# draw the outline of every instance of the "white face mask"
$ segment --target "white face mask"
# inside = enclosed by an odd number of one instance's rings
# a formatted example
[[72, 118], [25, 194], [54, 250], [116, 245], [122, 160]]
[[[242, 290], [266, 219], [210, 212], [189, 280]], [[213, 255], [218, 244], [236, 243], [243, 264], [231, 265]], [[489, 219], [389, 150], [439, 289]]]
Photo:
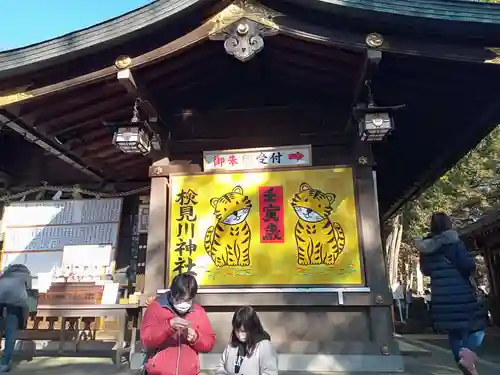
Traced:
[[180, 302], [173, 305], [174, 309], [181, 313], [185, 313], [186, 312], [191, 308], [192, 304], [188, 302]]
[[247, 338], [247, 333], [245, 332], [236, 332], [236, 335], [239, 341], [242, 342], [246, 342]]

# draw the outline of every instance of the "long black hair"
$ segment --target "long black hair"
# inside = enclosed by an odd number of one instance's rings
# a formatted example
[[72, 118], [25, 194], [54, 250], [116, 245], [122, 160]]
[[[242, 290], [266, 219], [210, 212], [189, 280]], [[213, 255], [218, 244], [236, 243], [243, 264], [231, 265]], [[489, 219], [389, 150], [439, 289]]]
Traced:
[[[245, 356], [250, 356], [253, 352], [258, 342], [266, 339], [270, 340], [269, 334], [265, 331], [255, 310], [250, 306], [244, 306], [238, 308], [234, 314], [232, 320], [231, 346], [236, 347], [243, 347]], [[243, 329], [247, 335], [247, 339], [245, 343], [240, 342], [236, 334], [236, 330], [240, 330]]]
[[437, 212], [432, 214], [430, 226], [430, 231], [433, 236], [439, 235], [440, 234], [448, 230], [452, 229], [452, 222], [449, 216], [442, 212]]

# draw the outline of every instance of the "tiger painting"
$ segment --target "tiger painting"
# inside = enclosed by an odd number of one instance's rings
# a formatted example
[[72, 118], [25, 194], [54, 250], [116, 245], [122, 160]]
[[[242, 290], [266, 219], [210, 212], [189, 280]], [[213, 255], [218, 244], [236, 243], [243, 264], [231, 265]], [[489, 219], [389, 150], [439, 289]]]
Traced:
[[216, 267], [235, 266], [239, 266], [246, 267], [250, 265], [250, 254], [251, 232], [250, 227], [246, 220], [252, 207], [250, 199], [244, 195], [242, 186], [235, 186], [232, 191], [223, 195], [219, 198], [211, 198], [210, 203], [214, 210], [214, 214], [217, 221], [215, 225], [209, 227], [205, 235], [204, 246], [206, 253], [210, 256]]
[[295, 236], [297, 248], [297, 263], [302, 266], [323, 264], [328, 265], [334, 265], [345, 246], [345, 234], [340, 224], [336, 222], [332, 222], [329, 217], [333, 209], [333, 205], [337, 197], [332, 193], [325, 193], [317, 189], [313, 189], [308, 183], [302, 183], [299, 189], [299, 193], [295, 194], [292, 200], [291, 204], [298, 218], [295, 228]]

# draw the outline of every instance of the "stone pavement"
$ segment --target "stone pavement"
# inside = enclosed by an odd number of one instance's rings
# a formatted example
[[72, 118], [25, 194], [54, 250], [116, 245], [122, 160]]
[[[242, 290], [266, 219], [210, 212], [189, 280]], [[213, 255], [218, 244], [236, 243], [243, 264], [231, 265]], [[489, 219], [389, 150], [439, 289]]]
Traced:
[[37, 357], [28, 362], [23, 361], [12, 369], [11, 374], [26, 375], [53, 375], [57, 373], [68, 375], [127, 375], [132, 374], [124, 364], [123, 369], [117, 369], [110, 359], [104, 358], [95, 358], [49, 357]]
[[[411, 375], [457, 375], [461, 373], [457, 371], [456, 365], [448, 348], [448, 342], [446, 336], [434, 335], [406, 335], [398, 337], [401, 341], [406, 342], [431, 352], [431, 358], [425, 359], [410, 356], [405, 358], [405, 372]], [[500, 374], [500, 346], [489, 337], [485, 341], [480, 358], [477, 364], [477, 368], [480, 375], [496, 375]]]
[[[406, 335], [397, 337], [400, 342], [401, 349], [406, 350], [405, 361], [405, 375], [459, 375], [460, 373], [456, 367], [452, 357], [446, 347], [446, 338], [433, 335]], [[26, 375], [52, 375], [56, 373], [65, 373], [65, 375], [128, 375], [133, 374], [124, 363], [123, 369], [117, 369], [110, 359], [106, 358], [44, 357], [36, 357], [29, 362], [23, 361], [12, 370], [11, 374]], [[500, 375], [500, 354], [499, 345], [495, 348], [486, 348], [489, 354], [481, 358], [478, 364], [479, 375]], [[286, 374], [280, 372], [280, 375], [308, 375], [290, 372]], [[340, 373], [336, 372], [329, 375], [347, 375], [347, 373]], [[434, 345], [437, 341], [441, 345]], [[363, 375], [358, 372], [354, 375]], [[207, 372], [201, 375], [209, 375]], [[498, 353], [493, 356], [493, 352]]]
[[[496, 363], [500, 365], [500, 337], [496, 337], [489, 335], [487, 335], [484, 340], [483, 344], [478, 354], [479, 354], [480, 358], [484, 359], [488, 361]], [[440, 336], [434, 337], [432, 335], [428, 335], [428, 337], [422, 337], [418, 340], [421, 342], [437, 346], [446, 350], [449, 350], [449, 346], [448, 342], [447, 337]]]

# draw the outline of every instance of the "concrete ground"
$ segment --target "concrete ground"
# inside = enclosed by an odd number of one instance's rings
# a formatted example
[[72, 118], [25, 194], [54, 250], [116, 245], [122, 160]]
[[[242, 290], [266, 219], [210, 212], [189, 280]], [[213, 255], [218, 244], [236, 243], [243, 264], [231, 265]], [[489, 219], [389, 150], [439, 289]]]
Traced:
[[[399, 337], [400, 340], [430, 351], [431, 357], [424, 360], [420, 358], [412, 356], [405, 357], [405, 371], [410, 375], [456, 375], [460, 374], [457, 369], [454, 361], [448, 347], [448, 341], [446, 336], [432, 335], [406, 335]], [[485, 341], [482, 349], [480, 353], [480, 358], [477, 364], [478, 373], [481, 375], [496, 375], [500, 374], [500, 344], [492, 337], [488, 337]]]
[[58, 373], [68, 375], [127, 375], [132, 374], [124, 364], [123, 369], [117, 369], [110, 359], [104, 358], [96, 358], [46, 357], [37, 357], [28, 362], [24, 361], [11, 370], [10, 374], [29, 375], [52, 375]]
[[[405, 353], [405, 375], [459, 375], [460, 373], [457, 369], [451, 355], [446, 347], [446, 338], [434, 335], [407, 335], [396, 337], [400, 343], [400, 347]], [[12, 374], [27, 375], [51, 375], [55, 373], [64, 373], [68, 375], [126, 375], [133, 374], [124, 363], [121, 369], [117, 369], [110, 359], [106, 358], [36, 357], [30, 361], [21, 361], [11, 372]], [[500, 350], [495, 341], [489, 342], [485, 346], [485, 354], [479, 361], [477, 365], [480, 375], [500, 375]], [[285, 375], [308, 375], [290, 372]], [[330, 375], [341, 374], [337, 372]], [[496, 346], [490, 348], [490, 344]]]
[[[489, 336], [487, 335], [484, 340], [483, 344], [478, 353], [481, 359], [496, 363], [500, 366], [500, 337]], [[427, 335], [429, 336], [420, 337], [420, 342], [437, 346], [445, 350], [449, 350], [449, 346], [447, 337], [443, 336], [439, 336]]]

